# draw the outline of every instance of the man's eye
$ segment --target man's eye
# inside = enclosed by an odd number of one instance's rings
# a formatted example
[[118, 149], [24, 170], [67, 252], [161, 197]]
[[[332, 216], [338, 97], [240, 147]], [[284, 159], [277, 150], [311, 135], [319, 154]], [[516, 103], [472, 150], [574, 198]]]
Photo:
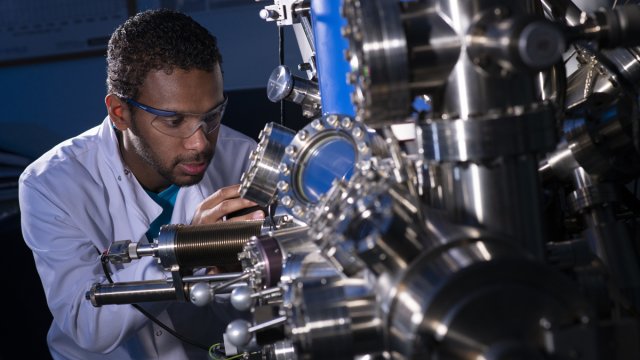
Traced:
[[183, 117], [166, 117], [164, 118], [163, 119], [163, 123], [166, 127], [173, 128], [178, 127], [183, 123], [184, 119]]
[[213, 112], [215, 113], [208, 114], [205, 116], [204, 116], [202, 120], [206, 123], [209, 124], [216, 123], [220, 118], [220, 112]]

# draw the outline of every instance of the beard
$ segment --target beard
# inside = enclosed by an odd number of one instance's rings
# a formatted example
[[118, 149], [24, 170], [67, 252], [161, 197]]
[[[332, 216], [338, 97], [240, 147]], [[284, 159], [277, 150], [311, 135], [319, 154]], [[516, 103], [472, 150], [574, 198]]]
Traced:
[[173, 184], [181, 187], [194, 185], [198, 183], [202, 180], [204, 173], [197, 175], [189, 175], [185, 177], [179, 178], [175, 171], [177, 165], [183, 162], [204, 162], [208, 165], [213, 157], [213, 148], [211, 147], [200, 153], [189, 155], [183, 155], [175, 157], [171, 159], [162, 159], [152, 148], [148, 141], [141, 135], [139, 130], [136, 125], [136, 119], [132, 117], [130, 130], [133, 135], [130, 139], [135, 150], [139, 157], [161, 176]]

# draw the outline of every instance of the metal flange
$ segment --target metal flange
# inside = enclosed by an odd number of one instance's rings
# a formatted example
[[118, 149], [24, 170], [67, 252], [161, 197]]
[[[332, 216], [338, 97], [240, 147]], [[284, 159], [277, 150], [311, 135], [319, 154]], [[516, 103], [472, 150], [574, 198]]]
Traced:
[[330, 114], [314, 120], [297, 133], [291, 142], [285, 149], [285, 153], [278, 167], [279, 177], [277, 188], [281, 205], [297, 219], [307, 220], [310, 209], [317, 204], [322, 196], [330, 189], [334, 179], [349, 179], [357, 163], [382, 153], [384, 150], [377, 135], [363, 124], [348, 116], [334, 114]]
[[355, 86], [351, 101], [355, 105], [357, 119], [374, 128], [395, 123], [409, 115], [412, 101], [411, 95], [407, 45], [402, 20], [400, 5], [394, 1], [369, 0], [365, 1], [355, 0], [344, 0], [343, 15], [349, 24], [342, 29], [342, 34], [349, 42], [349, 48], [345, 55], [351, 66], [351, 71], [347, 76], [347, 81]]
[[257, 148], [251, 152], [250, 157], [251, 162], [249, 167], [245, 173], [243, 173], [241, 180], [240, 196], [247, 199], [255, 202], [261, 206], [266, 206], [271, 203], [275, 196], [277, 191], [276, 186], [279, 175], [278, 166], [284, 154], [285, 148], [291, 141], [295, 135], [294, 131], [276, 123], [271, 122], [266, 125], [259, 135], [259, 143]]

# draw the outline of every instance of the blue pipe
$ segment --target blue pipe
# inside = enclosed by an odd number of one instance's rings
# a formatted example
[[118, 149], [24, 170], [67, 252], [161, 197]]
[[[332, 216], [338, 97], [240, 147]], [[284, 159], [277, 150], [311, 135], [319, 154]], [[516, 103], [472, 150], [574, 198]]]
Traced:
[[355, 116], [355, 109], [350, 100], [350, 95], [356, 87], [347, 83], [347, 75], [350, 71], [350, 65], [344, 57], [344, 52], [348, 47], [348, 41], [341, 34], [341, 27], [347, 24], [345, 19], [341, 17], [340, 12], [343, 0], [311, 0], [311, 16], [315, 45], [317, 73], [321, 97], [322, 110], [323, 114], [338, 114]]

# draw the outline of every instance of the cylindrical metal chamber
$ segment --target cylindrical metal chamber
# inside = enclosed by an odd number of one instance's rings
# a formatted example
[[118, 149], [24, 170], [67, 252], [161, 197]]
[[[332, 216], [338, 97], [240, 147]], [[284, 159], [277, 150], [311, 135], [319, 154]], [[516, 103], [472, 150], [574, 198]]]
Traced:
[[242, 182], [240, 190], [241, 197], [255, 202], [261, 206], [266, 206], [271, 203], [276, 194], [277, 190], [276, 185], [279, 174], [278, 166], [284, 154], [285, 149], [289, 144], [295, 135], [294, 131], [278, 124], [273, 122], [267, 124], [263, 130], [259, 134], [259, 143], [257, 148], [251, 153], [250, 158], [251, 162], [249, 167], [246, 172], [242, 174]]
[[252, 220], [250, 221], [231, 221], [205, 225], [193, 225], [189, 226], [178, 224], [171, 224], [161, 227], [157, 242], [157, 253], [161, 264], [166, 268], [170, 268], [174, 265], [187, 268], [239, 264], [238, 254], [242, 251], [243, 247], [252, 236], [260, 235], [263, 222], [262, 220]]
[[256, 290], [278, 286], [280, 284], [289, 283], [298, 278], [308, 279], [313, 278], [338, 276], [338, 272], [320, 253], [319, 249], [310, 239], [307, 234], [308, 230], [307, 225], [291, 228], [273, 231], [267, 234], [252, 238], [247, 242], [239, 256], [244, 270], [250, 269], [257, 275], [252, 278], [252, 285]]
[[[433, 112], [426, 121], [418, 126], [418, 139], [425, 166], [426, 192], [431, 205], [448, 213], [451, 219], [461, 224], [483, 227], [488, 231], [514, 240], [522, 247], [539, 258], [543, 257], [544, 227], [541, 217], [540, 192], [537, 177], [537, 155], [553, 148], [557, 139], [555, 114], [551, 106], [541, 100], [538, 72], [521, 70], [527, 54], [521, 46], [528, 41], [542, 41], [540, 34], [530, 37], [527, 28], [543, 33], [548, 30], [544, 22], [530, 21], [526, 19], [542, 17], [534, 0], [505, 3], [501, 1], [427, 1], [431, 8], [438, 7], [437, 13], [446, 18], [466, 52], [462, 53], [443, 84], [432, 96]], [[504, 53], [496, 54], [498, 39], [502, 39]], [[513, 46], [518, 49], [515, 53], [508, 49]]]
[[538, 257], [542, 258], [544, 239], [544, 228], [542, 220], [541, 203], [537, 170], [537, 161], [531, 156], [515, 157], [497, 158], [491, 162], [479, 163], [431, 162], [426, 171], [429, 180], [428, 197], [432, 207], [445, 211], [452, 221], [462, 224], [483, 227], [488, 231], [511, 239]]
[[[378, 292], [389, 296], [389, 311], [385, 315], [385, 320], [390, 353], [393, 359], [463, 359], [467, 360], [486, 359], [546, 359], [552, 354], [564, 357], [552, 345], [553, 331], [577, 324], [586, 324], [594, 317], [590, 308], [583, 301], [577, 287], [562, 275], [541, 264], [517, 255], [519, 250], [508, 244], [491, 241], [477, 240], [473, 241], [460, 241], [423, 254], [388, 288], [380, 288]], [[574, 340], [571, 346], [585, 346], [578, 340]], [[593, 327], [590, 331], [585, 329], [584, 334], [592, 334]]]
[[285, 328], [286, 334], [292, 341], [302, 359], [351, 359], [360, 355], [374, 354], [381, 351], [383, 346], [381, 324], [375, 301], [375, 296], [368, 281], [363, 279], [334, 277], [296, 281], [285, 288], [283, 307], [288, 319]]

